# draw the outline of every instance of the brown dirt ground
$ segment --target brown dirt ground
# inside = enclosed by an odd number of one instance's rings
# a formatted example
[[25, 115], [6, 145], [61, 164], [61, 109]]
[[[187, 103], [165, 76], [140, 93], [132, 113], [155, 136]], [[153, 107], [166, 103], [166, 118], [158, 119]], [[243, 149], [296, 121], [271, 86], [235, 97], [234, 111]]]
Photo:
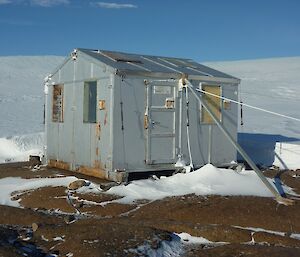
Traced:
[[[300, 201], [296, 200], [293, 206], [280, 205], [271, 198], [244, 196], [233, 196], [229, 197], [217, 196], [201, 196], [189, 195], [166, 198], [162, 200], [151, 202], [144, 201], [131, 205], [127, 205], [116, 203], [110, 203], [102, 206], [101, 203], [114, 200], [118, 198], [104, 193], [96, 194], [73, 194], [75, 204], [83, 215], [75, 215], [77, 219], [73, 222], [69, 223], [73, 218], [76, 210], [66, 202], [67, 191], [66, 187], [45, 187], [12, 196], [16, 200], [20, 200], [21, 208], [0, 206], [0, 256], [21, 256], [20, 245], [27, 247], [29, 243], [39, 248], [39, 253], [30, 256], [46, 256], [46, 253], [54, 253], [61, 257], [71, 253], [75, 256], [144, 256], [128, 251], [146, 243], [154, 249], [158, 248], [161, 240], [170, 240], [171, 233], [177, 233], [186, 232], [194, 236], [200, 236], [215, 242], [228, 242], [228, 244], [211, 248], [206, 245], [189, 245], [184, 256], [215, 256], [231, 257], [236, 256], [261, 256], [284, 257], [300, 256], [300, 240], [294, 239], [288, 236], [292, 233], [300, 233]], [[11, 176], [27, 178], [46, 177], [51, 177], [74, 174], [69, 172], [44, 168], [32, 172], [26, 163], [0, 165], [0, 178]], [[300, 178], [292, 178], [295, 172], [289, 171], [280, 174], [283, 181], [300, 193]], [[251, 227], [287, 233], [283, 236], [264, 232], [254, 232]], [[84, 179], [88, 179], [96, 183], [105, 183], [105, 181], [76, 174], [76, 176]], [[278, 175], [277, 171], [268, 171], [264, 174], [270, 177]], [[33, 232], [31, 228], [33, 223], [38, 225], [37, 230]]]

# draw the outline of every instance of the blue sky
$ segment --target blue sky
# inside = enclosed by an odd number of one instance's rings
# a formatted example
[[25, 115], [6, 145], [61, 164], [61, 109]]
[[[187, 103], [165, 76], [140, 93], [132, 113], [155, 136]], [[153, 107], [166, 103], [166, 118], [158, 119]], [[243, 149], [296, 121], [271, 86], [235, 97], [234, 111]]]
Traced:
[[76, 47], [86, 48], [116, 50], [128, 52], [190, 58], [200, 61], [235, 60], [291, 56], [300, 56], [300, 0], [149, 0], [81, 0], [0, 0], [0, 56], [19, 55], [67, 55]]

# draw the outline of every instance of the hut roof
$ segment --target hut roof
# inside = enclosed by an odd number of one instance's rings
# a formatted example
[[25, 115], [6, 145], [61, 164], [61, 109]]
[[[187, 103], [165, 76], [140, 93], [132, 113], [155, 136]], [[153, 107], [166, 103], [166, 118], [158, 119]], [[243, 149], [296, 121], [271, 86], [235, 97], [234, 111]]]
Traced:
[[223, 78], [232, 79], [236, 79], [235, 77], [219, 71], [198, 63], [190, 59], [167, 57], [146, 55], [140, 54], [135, 54], [119, 52], [102, 50], [83, 49], [79, 48], [77, 50], [82, 52], [91, 57], [96, 59], [101, 62], [116, 69], [121, 72], [129, 72], [138, 73], [142, 72], [151, 74], [152, 73], [164, 73], [185, 74], [189, 75], [202, 76]]

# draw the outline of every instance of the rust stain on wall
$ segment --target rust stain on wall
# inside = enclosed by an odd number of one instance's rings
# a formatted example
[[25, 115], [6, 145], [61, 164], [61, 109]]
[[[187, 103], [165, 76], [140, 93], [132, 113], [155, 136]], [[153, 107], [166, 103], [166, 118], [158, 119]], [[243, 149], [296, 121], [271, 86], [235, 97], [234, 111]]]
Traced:
[[101, 126], [100, 122], [98, 122], [95, 127], [96, 132], [96, 136], [98, 139], [99, 140], [100, 140], [101, 134]]
[[94, 165], [93, 166], [98, 169], [103, 169], [103, 165], [102, 164], [99, 160], [95, 160], [94, 163]]
[[126, 172], [120, 172], [122, 171], [116, 172], [109, 172], [104, 169], [101, 162], [97, 160], [94, 163], [94, 167], [82, 166], [79, 167], [75, 170], [71, 170], [70, 165], [71, 164], [62, 161], [50, 159], [48, 162], [48, 167], [53, 168], [57, 168], [59, 169], [71, 171], [89, 176], [95, 177], [108, 180], [120, 182], [126, 181], [127, 177], [127, 176]]
[[48, 162], [48, 167], [50, 167], [66, 170], [70, 170], [70, 164], [62, 161], [50, 159]]
[[148, 129], [148, 115], [144, 115], [144, 129]]
[[107, 123], [107, 117], [108, 115], [106, 110], [104, 120], [104, 125], [108, 124]]
[[86, 166], [81, 166], [75, 171], [82, 174], [99, 178], [104, 179], [108, 179], [108, 175], [106, 171], [102, 169], [98, 168], [94, 168]]

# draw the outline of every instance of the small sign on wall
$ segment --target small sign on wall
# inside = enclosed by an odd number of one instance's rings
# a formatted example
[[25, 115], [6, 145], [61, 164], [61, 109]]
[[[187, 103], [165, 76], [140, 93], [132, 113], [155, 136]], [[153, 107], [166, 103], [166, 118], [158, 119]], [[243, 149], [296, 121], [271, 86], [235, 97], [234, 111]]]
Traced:
[[98, 105], [100, 110], [105, 110], [106, 108], [105, 100], [99, 100], [99, 101]]
[[169, 86], [160, 86], [156, 85], [155, 87], [154, 85], [154, 94], [165, 94], [170, 95], [171, 93], [171, 87]]
[[168, 109], [170, 109], [174, 108], [174, 98], [166, 98], [165, 103], [165, 107]]

